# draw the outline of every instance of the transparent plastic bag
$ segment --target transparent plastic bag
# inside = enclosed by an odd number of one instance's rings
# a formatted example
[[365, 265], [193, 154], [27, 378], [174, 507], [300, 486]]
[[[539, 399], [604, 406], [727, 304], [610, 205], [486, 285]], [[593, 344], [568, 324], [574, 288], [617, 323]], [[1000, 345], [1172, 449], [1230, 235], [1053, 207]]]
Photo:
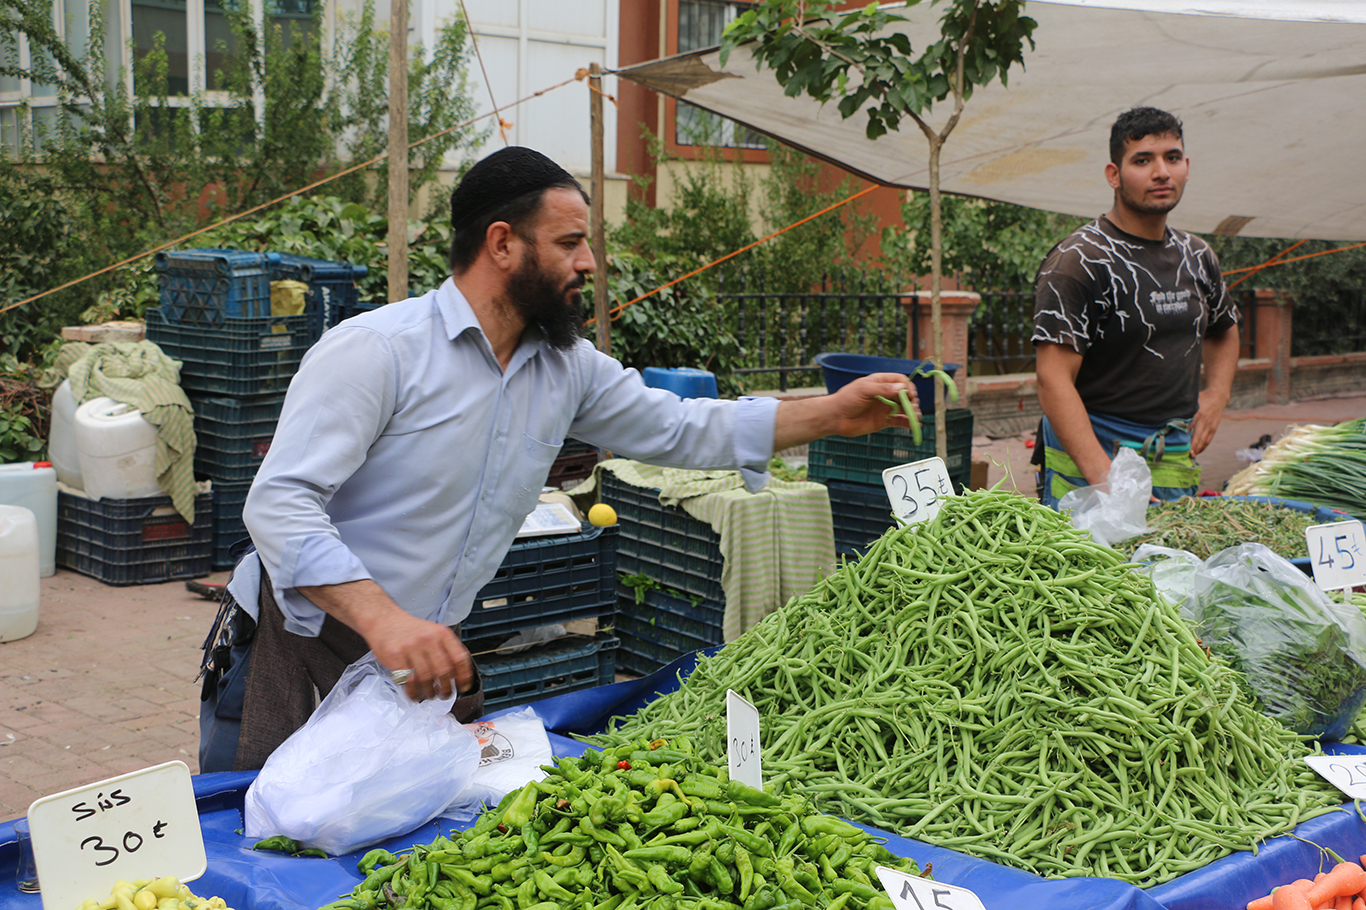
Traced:
[[1160, 591], [1181, 606], [1204, 644], [1242, 673], [1245, 685], [1261, 710], [1293, 731], [1333, 742], [1346, 734], [1366, 700], [1366, 619], [1357, 608], [1332, 602], [1301, 570], [1262, 544], [1247, 543], [1218, 552], [1202, 563], [1190, 553], [1149, 546], [1140, 547], [1133, 559], [1146, 563]]
[[437, 817], [472, 778], [478, 767], [481, 747], [476, 736], [449, 713], [455, 698], [414, 703], [389, 677], [389, 673], [369, 653], [347, 669], [311, 717], [270, 756], [249, 789], [245, 801], [245, 835], [250, 838], [284, 835], [337, 856], [415, 829]]
[[1072, 513], [1073, 527], [1089, 531], [1097, 542], [1108, 546], [1147, 532], [1146, 512], [1152, 495], [1151, 471], [1140, 455], [1128, 447], [1121, 447], [1112, 462], [1106, 483], [1071, 490], [1059, 500], [1059, 511]]

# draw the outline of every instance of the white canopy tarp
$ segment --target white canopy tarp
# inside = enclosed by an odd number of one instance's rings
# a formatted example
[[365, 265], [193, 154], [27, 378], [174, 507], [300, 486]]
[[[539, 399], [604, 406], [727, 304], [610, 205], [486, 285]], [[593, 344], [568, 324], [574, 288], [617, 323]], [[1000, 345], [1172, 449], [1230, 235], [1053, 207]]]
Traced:
[[[1113, 195], [1104, 178], [1110, 124], [1120, 112], [1140, 104], [1167, 109], [1183, 119], [1192, 175], [1185, 196], [1169, 221], [1177, 227], [1200, 232], [1270, 237], [1366, 240], [1366, 0], [1186, 0], [1029, 0], [1024, 12], [1037, 20], [1034, 52], [1026, 51], [1024, 69], [1011, 69], [1008, 89], [997, 83], [976, 89], [941, 154], [942, 190], [1092, 218], [1108, 209]], [[912, 121], [903, 119], [900, 132], [867, 140], [863, 112], [843, 120], [835, 105], [785, 97], [771, 70], [757, 70], [747, 47], [740, 47], [721, 68], [716, 48], [621, 69], [620, 76], [739, 122], [884, 185], [923, 189], [928, 183], [928, 142]], [[909, 35], [915, 55], [936, 38], [943, 7], [926, 3], [896, 12], [909, 20], [891, 26]], [[953, 110], [951, 98], [936, 104], [926, 119], [937, 130]]]

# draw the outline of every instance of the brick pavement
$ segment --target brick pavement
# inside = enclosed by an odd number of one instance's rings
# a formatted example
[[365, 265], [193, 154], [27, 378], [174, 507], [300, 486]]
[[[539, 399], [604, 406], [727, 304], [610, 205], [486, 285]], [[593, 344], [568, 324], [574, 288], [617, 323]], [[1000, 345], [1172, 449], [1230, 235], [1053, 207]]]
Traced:
[[[181, 582], [131, 587], [112, 587], [61, 568], [54, 577], [43, 579], [38, 632], [29, 638], [0, 645], [0, 820], [21, 816], [35, 798], [178, 758], [197, 773], [199, 687], [193, 681], [198, 669], [199, 646], [216, 611], [216, 605], [187, 591]], [[1200, 460], [1206, 464], [1205, 485], [1218, 489], [1241, 466], [1232, 453], [1251, 444], [1264, 432], [1276, 436], [1292, 423], [1329, 423], [1366, 415], [1366, 393], [1359, 396], [1312, 400], [1229, 413], [1209, 451]], [[1033, 478], [1022, 436], [999, 440], [975, 439], [974, 453], [995, 457], [988, 482], [1000, 480], [1009, 465], [1015, 488], [1032, 494]], [[223, 582], [227, 573], [216, 573], [207, 580]]]

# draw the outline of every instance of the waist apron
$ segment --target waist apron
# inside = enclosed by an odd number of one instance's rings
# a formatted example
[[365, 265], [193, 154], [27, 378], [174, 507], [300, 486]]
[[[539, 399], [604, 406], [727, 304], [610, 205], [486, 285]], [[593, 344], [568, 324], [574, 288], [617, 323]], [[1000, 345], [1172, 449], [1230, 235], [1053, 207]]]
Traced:
[[[1174, 420], [1159, 426], [1142, 425], [1106, 415], [1089, 414], [1091, 425], [1101, 446], [1113, 457], [1121, 446], [1133, 449], [1143, 457], [1152, 472], [1153, 495], [1160, 500], [1173, 500], [1196, 493], [1202, 469], [1195, 464], [1190, 452], [1190, 420]], [[1060, 498], [1071, 490], [1088, 484], [1076, 464], [1063, 449], [1046, 416], [1042, 421], [1042, 441], [1044, 449], [1044, 465], [1039, 493], [1044, 504], [1056, 509]]]

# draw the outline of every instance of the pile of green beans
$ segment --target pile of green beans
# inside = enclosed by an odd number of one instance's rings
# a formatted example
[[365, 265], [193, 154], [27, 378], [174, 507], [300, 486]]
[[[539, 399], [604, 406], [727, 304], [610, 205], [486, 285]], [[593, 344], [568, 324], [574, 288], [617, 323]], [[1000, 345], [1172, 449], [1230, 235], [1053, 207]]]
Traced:
[[549, 776], [511, 793], [467, 831], [396, 856], [383, 849], [367, 852], [358, 865], [365, 878], [349, 895], [321, 910], [650, 910], [892, 910], [893, 904], [879, 884], [873, 867], [882, 865], [915, 874], [915, 862], [892, 855], [878, 838], [842, 820], [817, 813], [808, 798], [765, 792], [728, 779], [725, 769], [699, 760], [686, 737], [671, 742], [636, 742], [543, 766]]
[[1142, 543], [1189, 551], [1203, 560], [1224, 549], [1244, 543], [1261, 543], [1287, 559], [1308, 557], [1305, 529], [1320, 522], [1314, 514], [1271, 503], [1220, 497], [1184, 497], [1178, 500], [1157, 504], [1148, 509], [1148, 533], [1120, 542], [1118, 549], [1131, 556]]
[[1015, 494], [982, 490], [947, 499], [934, 520], [889, 532], [859, 561], [847, 564], [711, 657], [703, 658], [678, 691], [660, 697], [592, 741], [608, 746], [644, 737], [693, 735], [704, 753], [724, 755], [726, 689], [734, 689], [760, 709], [765, 782], [809, 795], [823, 811], [1050, 877], [1100, 875], [1149, 887], [1290, 830], [1299, 822], [1339, 807], [1342, 797], [1299, 759], [1318, 748], [1255, 710], [1238, 688], [1235, 671], [1207, 654], [1179, 612], [1117, 553], [1072, 528], [1065, 516]]

